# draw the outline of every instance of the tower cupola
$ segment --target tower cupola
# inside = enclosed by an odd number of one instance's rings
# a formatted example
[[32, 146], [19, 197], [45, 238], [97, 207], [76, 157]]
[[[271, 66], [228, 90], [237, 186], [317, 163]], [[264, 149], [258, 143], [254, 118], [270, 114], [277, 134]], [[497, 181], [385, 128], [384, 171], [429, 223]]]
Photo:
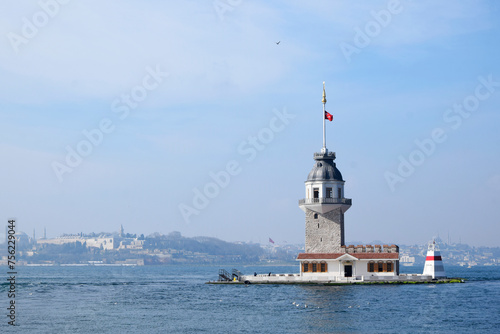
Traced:
[[333, 152], [326, 153], [328, 154], [317, 153], [313, 156], [316, 161], [307, 178], [307, 181], [331, 181], [335, 180], [344, 182], [341, 174], [339, 170], [338, 170], [334, 161], [335, 159], [335, 153]]
[[336, 166], [335, 161], [335, 152], [328, 152], [326, 153], [315, 153], [314, 158], [315, 162], [305, 182], [305, 186], [306, 194], [305, 198], [299, 201], [299, 206], [305, 213], [307, 209], [321, 214], [340, 208], [343, 213], [349, 209], [352, 203], [352, 200], [344, 197], [344, 181], [341, 173]]

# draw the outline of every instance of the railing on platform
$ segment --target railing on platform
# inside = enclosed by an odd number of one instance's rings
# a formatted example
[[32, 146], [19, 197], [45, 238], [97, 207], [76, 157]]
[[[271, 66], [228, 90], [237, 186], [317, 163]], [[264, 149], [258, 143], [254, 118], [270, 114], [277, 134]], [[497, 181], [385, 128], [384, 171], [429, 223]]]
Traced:
[[219, 275], [218, 280], [219, 282], [224, 281], [230, 281], [232, 280], [231, 275], [227, 270], [223, 269], [219, 269]]
[[236, 277], [236, 280], [239, 280], [242, 275], [242, 274], [239, 270], [235, 269], [232, 269], [232, 279], [233, 281]]
[[324, 197], [320, 198], [308, 198], [299, 200], [299, 205], [308, 204], [341, 204], [352, 205], [352, 199], [344, 198], [327, 198]]
[[219, 273], [218, 280], [219, 282], [226, 281], [239, 281], [243, 275], [242, 274], [239, 270], [233, 268], [230, 272], [224, 269], [219, 269]]

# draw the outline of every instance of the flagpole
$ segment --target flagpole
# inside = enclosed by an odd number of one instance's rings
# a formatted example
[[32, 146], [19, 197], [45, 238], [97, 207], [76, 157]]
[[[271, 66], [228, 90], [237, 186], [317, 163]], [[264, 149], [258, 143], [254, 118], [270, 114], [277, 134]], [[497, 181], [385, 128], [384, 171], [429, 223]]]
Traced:
[[326, 144], [326, 136], [325, 117], [326, 113], [325, 107], [326, 101], [325, 82], [323, 82], [323, 94], [322, 98], [323, 108], [323, 146], [321, 152], [323, 153], [327, 153]]

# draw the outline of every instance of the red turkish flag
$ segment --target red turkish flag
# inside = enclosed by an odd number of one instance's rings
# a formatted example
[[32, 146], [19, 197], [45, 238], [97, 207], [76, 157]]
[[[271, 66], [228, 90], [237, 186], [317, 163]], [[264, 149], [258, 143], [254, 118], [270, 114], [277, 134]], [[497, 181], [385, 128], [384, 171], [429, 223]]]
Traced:
[[333, 115], [332, 115], [326, 111], [325, 112], [325, 119], [329, 119], [327, 120], [332, 121], [333, 119]]

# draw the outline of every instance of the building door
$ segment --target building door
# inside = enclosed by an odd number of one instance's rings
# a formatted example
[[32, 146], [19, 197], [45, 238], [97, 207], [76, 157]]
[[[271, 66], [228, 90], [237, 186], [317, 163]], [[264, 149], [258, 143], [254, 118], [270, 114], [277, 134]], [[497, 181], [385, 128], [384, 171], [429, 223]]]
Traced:
[[345, 277], [352, 277], [352, 265], [345, 265], [344, 267]]

